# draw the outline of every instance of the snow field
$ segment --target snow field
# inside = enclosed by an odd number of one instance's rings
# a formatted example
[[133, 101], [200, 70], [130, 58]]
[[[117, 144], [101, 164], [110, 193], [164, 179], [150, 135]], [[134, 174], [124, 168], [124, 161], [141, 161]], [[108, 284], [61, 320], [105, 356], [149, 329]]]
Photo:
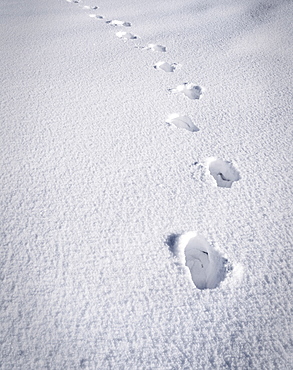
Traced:
[[[4, 42], [6, 52], [2, 61], [2, 115], [1, 172], [3, 218], [1, 240], [1, 361], [2, 368], [89, 368], [112, 369], [251, 368], [290, 369], [291, 249], [289, 227], [291, 162], [290, 158], [291, 52], [288, 35], [291, 5], [283, 1], [269, 7], [255, 1], [219, 4], [169, 1], [131, 3], [126, 2], [98, 3], [90, 1], [77, 4], [38, 2], [13, 7], [5, 2], [2, 23], [7, 36]], [[195, 250], [195, 259], [189, 265], [203, 259], [205, 272], [208, 264], [201, 248], [209, 254], [208, 247], [220, 258], [227, 258], [233, 268], [215, 289], [198, 289], [190, 280], [189, 273], [163, 242], [173, 233]], [[230, 189], [218, 187], [204, 160], [208, 157], [231, 162], [242, 176]], [[133, 29], [142, 39], [122, 43], [115, 35], [117, 28], [88, 17], [85, 7], [98, 5], [105, 18], [130, 21]], [[193, 134], [187, 130], [172, 130], [164, 123], [171, 111], [186, 115], [201, 129]], [[207, 87], [199, 101], [168, 93], [169, 89], [182, 85], [185, 80]], [[179, 62], [183, 67], [173, 73], [156, 73], [152, 67], [162, 55], [168, 63]], [[205, 241], [185, 238], [186, 231], [195, 229], [205, 236]], [[222, 162], [216, 162], [216, 172], [225, 176]]]

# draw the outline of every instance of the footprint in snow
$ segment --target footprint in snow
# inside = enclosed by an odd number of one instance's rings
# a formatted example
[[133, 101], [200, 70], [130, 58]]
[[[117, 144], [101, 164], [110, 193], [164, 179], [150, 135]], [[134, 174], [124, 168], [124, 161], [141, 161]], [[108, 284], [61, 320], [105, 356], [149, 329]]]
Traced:
[[138, 37], [131, 33], [127, 32], [120, 31], [116, 33], [116, 36], [124, 40], [125, 41], [132, 39], [137, 39]]
[[106, 21], [106, 23], [111, 25], [114, 26], [118, 26], [131, 27], [131, 23], [130, 22], [126, 22], [117, 20], [108, 20], [110, 21]]
[[218, 187], [231, 188], [232, 185], [234, 181], [236, 181], [240, 180], [240, 174], [237, 169], [233, 166], [231, 162], [222, 160], [223, 159], [212, 158], [208, 158], [207, 161], [207, 167], [210, 173], [215, 180]]
[[169, 115], [167, 119], [166, 118], [166, 123], [170, 125], [172, 127], [183, 128], [187, 130], [192, 132], [196, 132], [199, 131], [199, 130], [188, 116], [184, 115], [183, 116], [176, 113], [172, 113], [174, 114]]
[[95, 10], [99, 8], [98, 6], [88, 6], [86, 5], [82, 7], [84, 10]]
[[198, 289], [213, 289], [219, 286], [219, 285], [225, 278], [229, 270], [231, 270], [231, 266], [229, 266], [228, 262], [214, 247], [210, 245], [204, 237], [193, 231], [192, 231], [179, 235], [171, 234], [167, 239], [166, 243], [169, 247], [170, 251], [178, 258], [181, 266], [183, 266], [189, 278]]
[[158, 70], [161, 70], [167, 72], [174, 72], [176, 68], [177, 69], [181, 67], [181, 65], [176, 63], [169, 64], [169, 63], [162, 61], [160, 61], [154, 65], [154, 68]]
[[200, 99], [200, 98], [202, 94], [202, 88], [192, 83], [185, 83], [181, 85], [180, 85], [175, 88], [171, 89], [168, 90], [172, 92], [173, 93], [182, 93], [189, 98], [194, 100], [196, 99]]
[[151, 50], [155, 52], [166, 52], [166, 47], [158, 44], [148, 44], [147, 46], [137, 47], [140, 48], [144, 50]]
[[95, 14], [89, 14], [89, 17], [94, 18], [100, 19], [104, 19], [104, 16]]

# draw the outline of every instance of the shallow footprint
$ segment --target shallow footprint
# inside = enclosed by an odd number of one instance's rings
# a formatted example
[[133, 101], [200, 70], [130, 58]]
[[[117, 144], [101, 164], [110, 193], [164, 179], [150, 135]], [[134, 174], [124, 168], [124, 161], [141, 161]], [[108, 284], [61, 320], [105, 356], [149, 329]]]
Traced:
[[131, 33], [127, 32], [120, 31], [116, 33], [116, 37], [117, 36], [125, 41], [132, 39], [137, 39], [138, 37]]
[[86, 5], [82, 7], [84, 10], [95, 10], [99, 8], [98, 6], [90, 6]]
[[209, 158], [207, 161], [207, 166], [210, 173], [212, 175], [216, 182], [218, 187], [231, 188], [232, 185], [234, 181], [236, 181], [240, 180], [240, 174], [237, 169], [233, 166], [231, 162], [222, 160], [222, 159], [213, 158]]
[[176, 68], [177, 69], [181, 67], [182, 66], [176, 63], [169, 64], [169, 63], [162, 61], [160, 61], [154, 65], [154, 68], [158, 70], [161, 70], [167, 72], [174, 72]]
[[219, 285], [226, 277], [228, 270], [228, 262], [214, 247], [209, 244], [205, 238], [194, 231], [190, 231], [181, 235], [169, 235], [167, 242], [169, 248], [179, 260], [181, 265], [184, 266], [189, 277], [196, 287], [200, 289], [213, 289], [219, 286]]
[[200, 99], [200, 98], [202, 94], [202, 88], [199, 86], [192, 83], [185, 83], [183, 84], [176, 87], [177, 88], [170, 89], [168, 90], [174, 93], [182, 93], [189, 98], [194, 100], [196, 99]]
[[182, 128], [192, 132], [196, 132], [199, 131], [199, 130], [188, 116], [184, 115], [183, 116], [176, 113], [172, 113], [174, 114], [169, 115], [167, 119], [166, 118], [166, 123], [173, 127]]
[[131, 27], [131, 23], [130, 22], [126, 22], [117, 20], [109, 20], [111, 21], [107, 21], [105, 22], [113, 26], [118, 26]]
[[146, 50], [151, 50], [155, 52], [166, 52], [166, 47], [162, 45], [156, 44], [149, 44], [145, 47], [142, 48]]
[[95, 14], [89, 14], [89, 17], [94, 18], [100, 19], [104, 19], [104, 16]]

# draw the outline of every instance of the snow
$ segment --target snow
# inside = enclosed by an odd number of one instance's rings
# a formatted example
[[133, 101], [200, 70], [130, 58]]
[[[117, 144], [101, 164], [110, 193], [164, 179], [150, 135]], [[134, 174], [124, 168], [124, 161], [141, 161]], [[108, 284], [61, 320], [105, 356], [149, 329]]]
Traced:
[[[292, 1], [227, 0], [95, 1], [2, 0], [1, 5], [1, 156], [1, 220], [0, 367], [4, 369], [225, 369], [292, 369], [292, 282], [291, 246], [292, 112]], [[197, 132], [181, 129], [173, 130], [164, 122], [174, 112], [188, 117], [200, 128]], [[189, 82], [205, 89], [199, 99], [189, 99], [181, 94], [171, 94], [169, 90]], [[130, 23], [126, 33], [140, 37], [123, 43], [116, 35], [117, 29], [105, 21]], [[175, 61], [182, 66], [171, 73], [160, 73], [153, 68], [161, 57], [170, 65]], [[171, 249], [177, 243], [187, 250], [187, 262]], [[235, 180], [231, 187], [216, 186], [213, 169], [222, 181]], [[105, 18], [89, 17], [96, 5]], [[207, 158], [214, 158], [213, 168], [207, 167]], [[211, 254], [211, 263], [199, 249]], [[239, 174], [239, 179], [229, 178], [230, 172]]]

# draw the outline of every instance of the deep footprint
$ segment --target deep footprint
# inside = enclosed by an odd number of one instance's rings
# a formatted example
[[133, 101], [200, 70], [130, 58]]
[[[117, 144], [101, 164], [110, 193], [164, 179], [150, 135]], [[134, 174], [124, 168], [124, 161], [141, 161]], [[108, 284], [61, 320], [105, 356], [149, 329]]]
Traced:
[[183, 116], [176, 113], [172, 113], [174, 114], [169, 115], [167, 119], [166, 118], [166, 123], [173, 127], [182, 128], [192, 132], [195, 132], [199, 131], [199, 130], [188, 116], [184, 115]]
[[154, 65], [154, 68], [158, 70], [160, 70], [166, 72], [173, 72], [177, 69], [180, 68], [180, 65], [176, 63], [169, 64], [169, 63], [162, 61], [160, 61]]
[[216, 182], [218, 187], [231, 188], [232, 185], [234, 181], [237, 181], [241, 179], [240, 174], [237, 169], [233, 166], [231, 162], [222, 160], [222, 159], [213, 158], [209, 158], [207, 161], [207, 166], [210, 173], [212, 175]]
[[229, 269], [230, 269], [228, 262], [214, 247], [210, 245], [204, 237], [192, 231], [179, 235], [170, 235], [166, 242], [169, 246], [170, 251], [178, 258], [180, 263], [184, 268], [188, 276], [195, 286], [200, 289], [213, 289], [219, 286], [219, 285], [225, 278]]
[[180, 85], [175, 88], [169, 89], [172, 93], [182, 93], [190, 99], [196, 100], [194, 99], [200, 99], [200, 98], [202, 94], [202, 88], [199, 86], [192, 83], [185, 83], [181, 85]]
[[110, 20], [105, 22], [113, 26], [118, 26], [123, 27], [121, 26], [127, 27], [131, 27], [131, 23], [130, 22], [126, 22], [117, 20]]

